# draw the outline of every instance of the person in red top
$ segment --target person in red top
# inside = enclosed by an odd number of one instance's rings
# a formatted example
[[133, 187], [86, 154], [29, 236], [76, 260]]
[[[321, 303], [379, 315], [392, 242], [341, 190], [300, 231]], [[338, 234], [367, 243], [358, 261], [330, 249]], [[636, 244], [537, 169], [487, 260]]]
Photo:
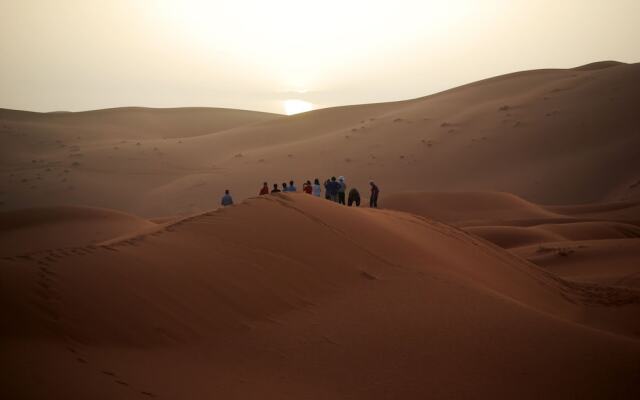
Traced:
[[311, 194], [313, 189], [310, 180], [307, 180], [303, 187], [303, 189], [304, 193]]
[[269, 194], [269, 188], [267, 182], [264, 182], [263, 186], [260, 191], [259, 194], [260, 195], [265, 195]]

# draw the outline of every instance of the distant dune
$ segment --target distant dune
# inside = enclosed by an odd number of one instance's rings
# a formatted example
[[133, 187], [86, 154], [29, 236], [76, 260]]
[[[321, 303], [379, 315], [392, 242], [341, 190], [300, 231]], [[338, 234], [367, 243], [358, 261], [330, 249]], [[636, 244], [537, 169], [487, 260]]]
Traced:
[[502, 221], [561, 218], [560, 214], [545, 210], [544, 208], [509, 193], [487, 192], [410, 192], [387, 195], [385, 199], [385, 207], [400, 210], [454, 224], [462, 226], [476, 225], [498, 220]]
[[[90, 246], [70, 229], [78, 244], [23, 254], [17, 249], [0, 261], [0, 310], [7, 323], [2, 330], [0, 389], [3, 398], [77, 398], [110, 399], [148, 398], [375, 399], [473, 398], [490, 393], [492, 398], [634, 398], [640, 395], [639, 374], [640, 345], [638, 341], [640, 294], [631, 290], [560, 279], [492, 245], [452, 227], [402, 212], [346, 208], [306, 194], [258, 197], [234, 207], [193, 216], [146, 234]], [[534, 382], [536, 390], [522, 390]], [[73, 213], [59, 219], [74, 219]]]
[[52, 248], [90, 245], [131, 233], [152, 229], [157, 225], [134, 216], [111, 210], [83, 207], [69, 207], [61, 206], [56, 207], [37, 209], [26, 209], [8, 212], [0, 212], [0, 256], [27, 253]]
[[625, 202], [556, 206], [547, 207], [531, 203], [507, 193], [461, 193], [404, 193], [389, 196], [385, 203], [388, 207], [443, 221], [460, 227], [470, 233], [511, 251], [515, 255], [532, 262], [558, 275], [572, 280], [640, 289], [640, 202]]
[[505, 191], [542, 204], [563, 204], [640, 199], [640, 120], [636, 109], [640, 101], [640, 64], [625, 64], [607, 61], [567, 70], [550, 69], [520, 72], [488, 79], [415, 100], [324, 109], [288, 117], [255, 112], [217, 109], [115, 109], [78, 113], [44, 114], [0, 110], [1, 158], [0, 210], [61, 205], [83, 205], [118, 209], [150, 218], [209, 210], [224, 189], [231, 189], [238, 200], [256, 194], [262, 182], [298, 181], [344, 175], [350, 184], [366, 190], [367, 180], [376, 179], [385, 194], [407, 191]]

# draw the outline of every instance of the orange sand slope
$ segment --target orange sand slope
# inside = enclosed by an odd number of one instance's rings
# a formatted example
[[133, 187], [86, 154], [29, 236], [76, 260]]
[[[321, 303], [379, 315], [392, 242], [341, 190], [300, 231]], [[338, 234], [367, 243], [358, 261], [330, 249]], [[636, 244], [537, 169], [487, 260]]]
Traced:
[[80, 246], [94, 244], [123, 235], [155, 229], [157, 225], [146, 220], [134, 216], [111, 210], [83, 207], [62, 207], [57, 207], [37, 209], [29, 209], [7, 212], [0, 212], [0, 256], [7, 256], [13, 254], [21, 254], [43, 250], [50, 248]]
[[330, 108], [288, 117], [243, 112], [195, 110], [107, 110], [76, 114], [41, 114], [0, 111], [0, 159], [0, 209], [62, 205], [84, 205], [117, 209], [147, 217], [194, 213], [210, 209], [224, 189], [230, 188], [238, 200], [256, 194], [263, 182], [295, 181], [344, 175], [349, 185], [363, 190], [371, 177], [382, 187], [382, 202], [386, 194], [403, 191], [506, 191], [539, 203], [560, 204], [640, 199], [640, 134], [640, 121], [637, 110], [640, 99], [640, 64], [598, 63], [583, 68], [526, 71], [485, 80], [423, 98], [398, 102]]
[[528, 202], [509, 193], [474, 193], [406, 193], [389, 196], [385, 203], [387, 207], [445, 221], [463, 227], [465, 231], [481, 237], [560, 276], [574, 281], [600, 283], [640, 289], [640, 202], [620, 202], [604, 204], [590, 204], [575, 206], [559, 206], [545, 207]]
[[97, 245], [59, 248], [28, 254], [14, 253], [0, 260], [2, 316], [10, 324], [3, 324], [0, 384], [1, 398], [62, 398], [286, 399], [563, 398], [637, 398], [640, 394], [640, 318], [640, 294], [630, 289], [564, 281], [501, 249], [450, 226], [398, 211], [347, 208], [305, 195], [278, 195], [251, 199], [238, 206], [194, 216], [141, 236]]

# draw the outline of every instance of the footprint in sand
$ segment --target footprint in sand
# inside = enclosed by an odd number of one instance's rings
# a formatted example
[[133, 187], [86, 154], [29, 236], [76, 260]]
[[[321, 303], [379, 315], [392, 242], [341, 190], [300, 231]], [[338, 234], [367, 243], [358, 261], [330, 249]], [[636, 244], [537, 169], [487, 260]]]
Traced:
[[361, 271], [361, 276], [366, 279], [371, 280], [376, 280], [379, 279], [375, 276], [365, 271]]

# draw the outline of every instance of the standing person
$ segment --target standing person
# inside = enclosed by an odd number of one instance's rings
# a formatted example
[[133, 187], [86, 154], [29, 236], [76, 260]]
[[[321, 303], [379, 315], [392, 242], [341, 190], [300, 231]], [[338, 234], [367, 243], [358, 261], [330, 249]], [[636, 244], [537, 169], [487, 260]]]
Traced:
[[288, 183], [284, 182], [282, 184], [282, 192], [288, 192], [289, 190], [287, 186], [287, 184]]
[[304, 193], [311, 194], [312, 194], [313, 189], [310, 180], [308, 180], [304, 183], [303, 188]]
[[318, 178], [315, 178], [314, 183], [312, 189], [312, 194], [317, 197], [320, 197], [321, 195], [321, 186]]
[[340, 186], [340, 185], [337, 181], [335, 176], [333, 176], [330, 181], [328, 185], [328, 189], [329, 195], [330, 200], [336, 202], [338, 201], [338, 193]]
[[274, 193], [279, 193], [282, 191], [278, 188], [278, 184], [274, 184], [273, 187], [273, 189], [271, 191], [272, 195]]
[[344, 205], [345, 205], [346, 190], [347, 186], [346, 185], [344, 176], [340, 176], [338, 180], [339, 187], [338, 190], [338, 203]]
[[380, 191], [377, 185], [372, 180], [368, 183], [370, 183], [371, 190], [370, 201], [370, 207], [373, 208], [377, 208], [377, 204], [378, 198]]
[[259, 193], [259, 195], [265, 195], [269, 194], [269, 188], [267, 182], [264, 182], [262, 187]]
[[288, 191], [291, 192], [297, 192], [297, 187], [295, 185], [293, 180], [292, 179], [289, 183]]
[[356, 206], [359, 207], [361, 201], [359, 192], [356, 188], [352, 188], [349, 192], [348, 197], [348, 206], [351, 207], [354, 202]]
[[330, 180], [328, 179], [324, 182], [325, 194], [325, 199], [330, 200], [331, 200], [330, 192], [329, 188], [330, 184]]
[[221, 205], [225, 207], [228, 206], [233, 205], [233, 200], [230, 194], [229, 190], [225, 190], [225, 194], [223, 196], [221, 200]]

